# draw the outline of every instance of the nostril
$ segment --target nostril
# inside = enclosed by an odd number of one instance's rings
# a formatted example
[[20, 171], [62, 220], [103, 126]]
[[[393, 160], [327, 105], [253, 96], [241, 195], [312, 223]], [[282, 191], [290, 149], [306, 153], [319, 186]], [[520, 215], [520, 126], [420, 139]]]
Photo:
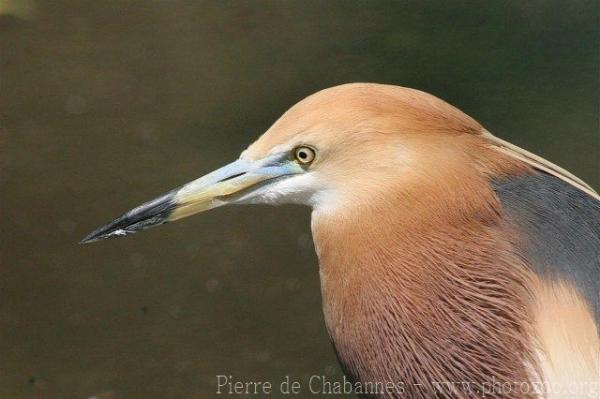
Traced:
[[219, 183], [222, 182], [230, 180], [243, 175], [247, 173], [245, 172], [241, 172], [227, 177], [219, 181]]

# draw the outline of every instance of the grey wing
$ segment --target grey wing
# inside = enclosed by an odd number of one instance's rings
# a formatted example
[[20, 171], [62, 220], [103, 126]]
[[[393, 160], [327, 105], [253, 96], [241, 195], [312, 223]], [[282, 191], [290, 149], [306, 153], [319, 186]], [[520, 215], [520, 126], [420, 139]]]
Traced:
[[501, 202], [504, 215], [519, 232], [519, 250], [538, 275], [548, 279], [562, 279], [574, 284], [593, 309], [596, 320], [596, 324], [600, 324], [600, 201], [555, 176], [542, 172], [532, 175], [514, 177], [494, 182], [494, 188]]

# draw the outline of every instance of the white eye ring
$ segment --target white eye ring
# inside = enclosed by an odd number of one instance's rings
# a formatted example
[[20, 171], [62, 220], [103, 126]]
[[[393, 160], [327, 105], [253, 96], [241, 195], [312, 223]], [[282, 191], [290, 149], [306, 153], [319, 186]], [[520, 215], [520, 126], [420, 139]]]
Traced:
[[314, 149], [306, 146], [298, 146], [294, 151], [294, 156], [297, 161], [302, 164], [310, 164], [314, 159], [316, 154]]

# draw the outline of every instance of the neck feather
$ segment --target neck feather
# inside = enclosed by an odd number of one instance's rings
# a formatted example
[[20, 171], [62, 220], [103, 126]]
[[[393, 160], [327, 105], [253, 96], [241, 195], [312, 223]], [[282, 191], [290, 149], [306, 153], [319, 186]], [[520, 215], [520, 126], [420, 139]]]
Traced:
[[[414, 397], [433, 397], [434, 381], [471, 382], [475, 389], [493, 381], [529, 381], [532, 370], [536, 371], [529, 322], [529, 271], [512, 249], [510, 234], [501, 226], [497, 198], [483, 178], [464, 183], [450, 181], [434, 185], [427, 190], [427, 202], [417, 200], [400, 189], [377, 197], [386, 199], [362, 205], [356, 204], [336, 213], [313, 212], [312, 229], [319, 259], [324, 311], [328, 329], [341, 362], [349, 377], [364, 382], [402, 382]], [[449, 191], [445, 184], [454, 185]]]

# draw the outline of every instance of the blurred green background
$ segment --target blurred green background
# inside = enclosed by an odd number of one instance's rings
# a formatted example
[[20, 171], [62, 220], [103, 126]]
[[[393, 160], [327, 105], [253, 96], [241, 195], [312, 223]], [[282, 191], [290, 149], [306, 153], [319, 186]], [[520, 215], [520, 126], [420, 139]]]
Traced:
[[[316, 90], [345, 82], [366, 81], [405, 85], [431, 92], [464, 110], [497, 135], [547, 157], [599, 188], [599, 1], [132, 1], [0, 0], [0, 257], [0, 398], [206, 398], [216, 396], [216, 374], [230, 374], [242, 380], [280, 381], [286, 375], [302, 381], [315, 374], [339, 380], [341, 375], [323, 323], [317, 265], [310, 234], [308, 209], [297, 207], [243, 207], [223, 209], [129, 237], [80, 247], [76, 242], [91, 230], [136, 205], [230, 161], [292, 104]], [[299, 397], [311, 397], [305, 388]]]

